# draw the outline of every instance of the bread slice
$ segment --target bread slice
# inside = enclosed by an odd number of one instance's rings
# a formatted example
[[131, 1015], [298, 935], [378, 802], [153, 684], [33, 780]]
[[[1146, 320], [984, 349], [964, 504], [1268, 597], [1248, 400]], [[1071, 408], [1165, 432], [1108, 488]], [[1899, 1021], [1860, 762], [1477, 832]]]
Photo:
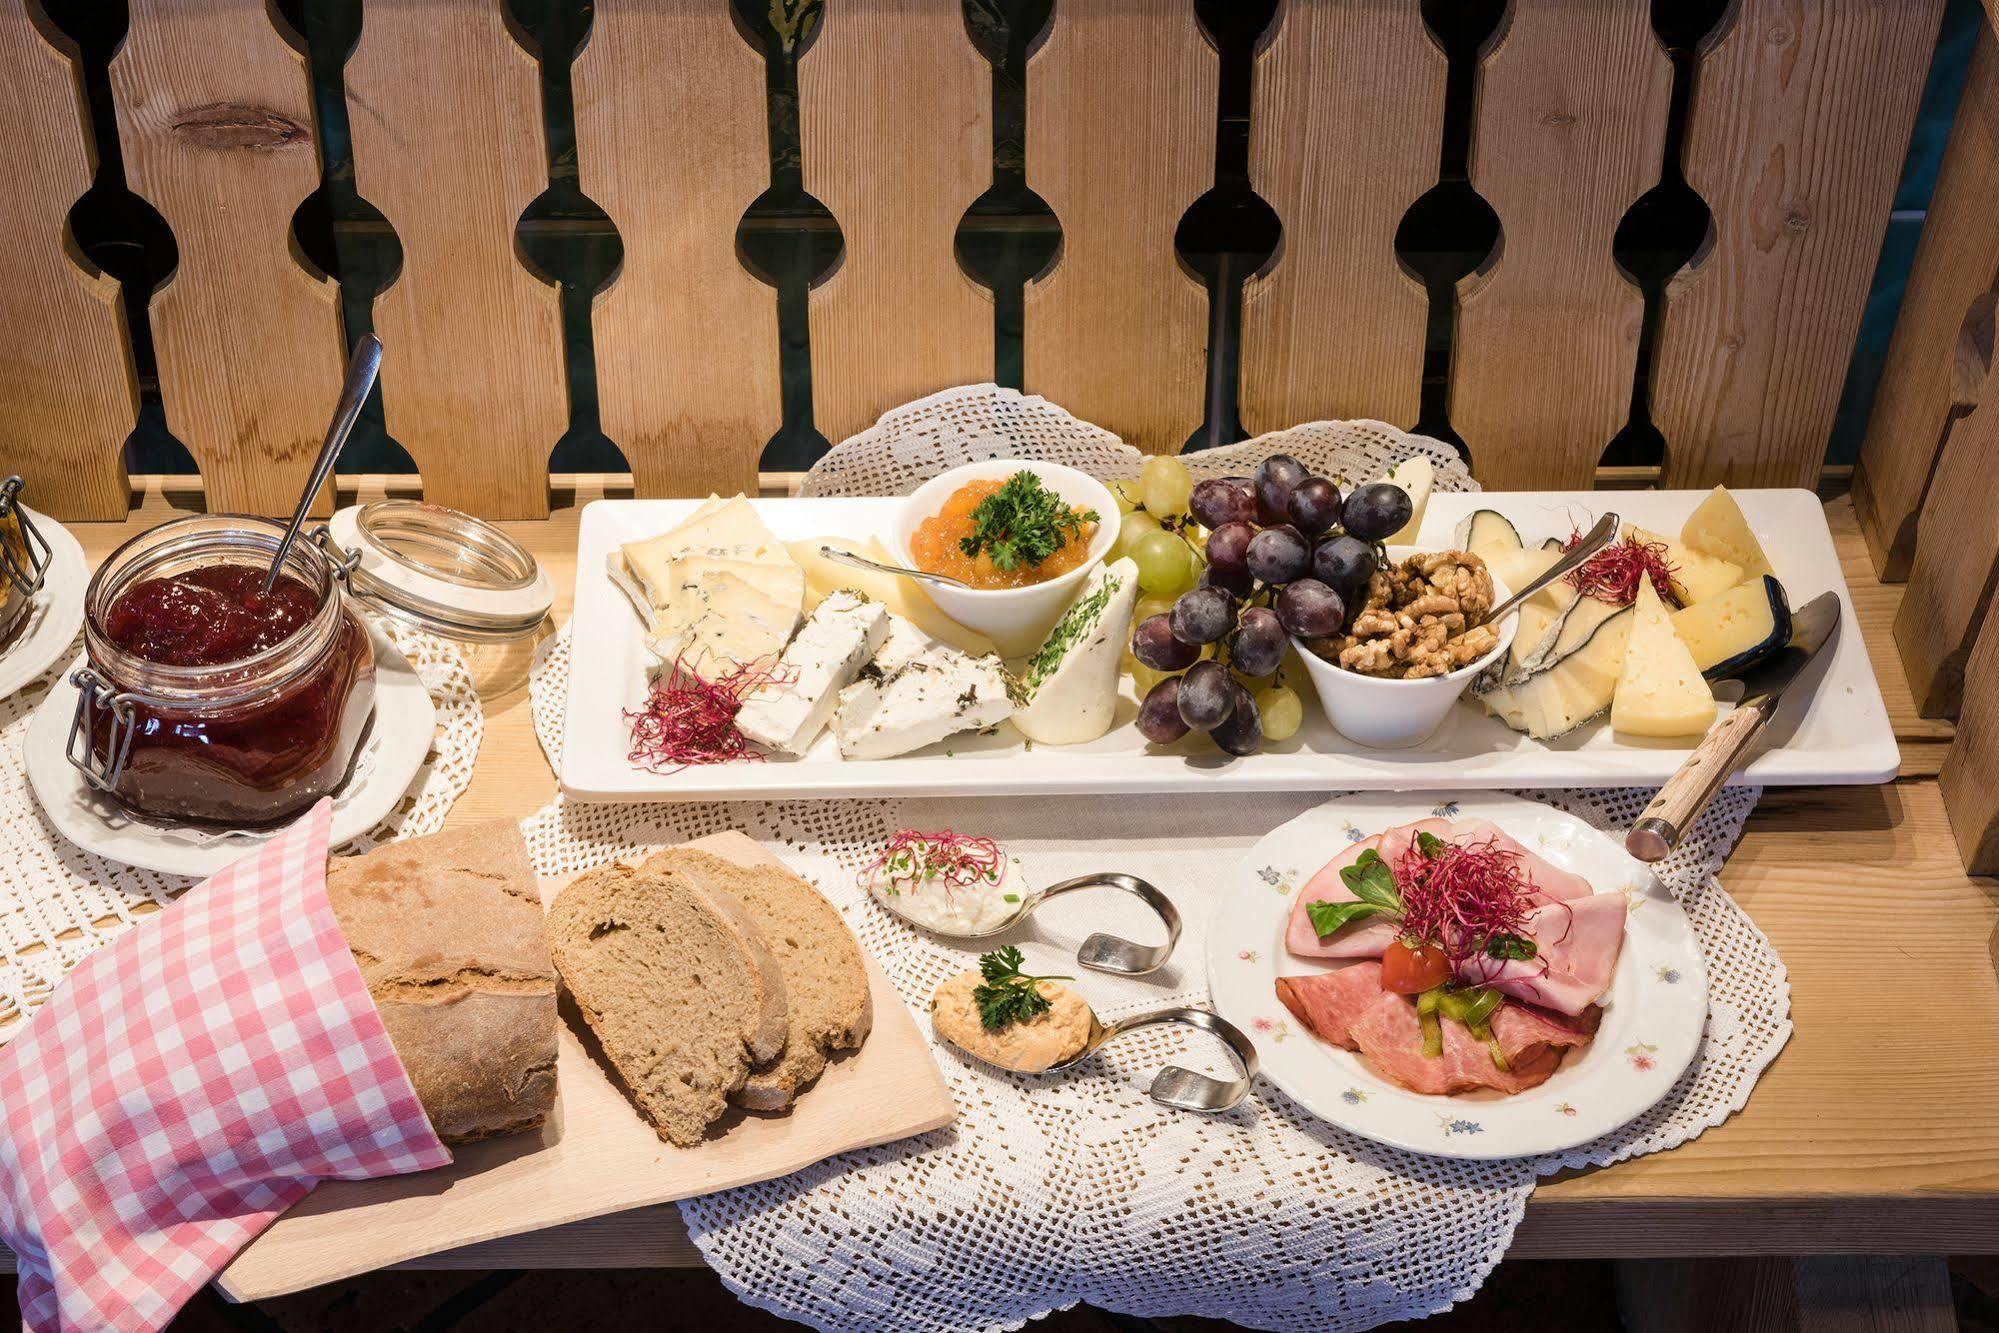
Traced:
[[783, 972], [790, 1009], [788, 1037], [780, 1057], [753, 1070], [734, 1100], [749, 1109], [782, 1110], [823, 1072], [829, 1050], [859, 1048], [872, 1026], [872, 1003], [868, 976], [859, 947], [837, 911], [810, 883], [786, 871], [770, 867], [747, 867], [699, 850], [676, 848], [658, 853], [643, 864], [646, 871], [678, 874], [713, 891], [727, 893], [742, 904], [774, 952]]
[[616, 863], [581, 876], [558, 894], [548, 913], [554, 963], [631, 1100], [662, 1138], [679, 1146], [695, 1146], [728, 1108], [728, 1095], [741, 1087], [753, 1063], [776, 1059], [786, 1040], [788, 1008], [783, 977], [776, 958], [736, 899], [669, 870], [648, 873]]
[[547, 1120], [557, 1096], [557, 986], [533, 864], [514, 820], [465, 826], [376, 848], [359, 857], [332, 859], [326, 873], [328, 902], [420, 1101], [442, 1141], [457, 1144], [538, 1127]]

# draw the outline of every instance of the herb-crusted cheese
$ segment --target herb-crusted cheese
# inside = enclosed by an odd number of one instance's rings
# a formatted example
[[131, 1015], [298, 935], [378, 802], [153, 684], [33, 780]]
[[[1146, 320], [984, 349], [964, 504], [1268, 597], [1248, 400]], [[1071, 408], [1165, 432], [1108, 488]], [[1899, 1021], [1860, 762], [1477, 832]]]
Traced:
[[891, 673], [866, 676], [841, 692], [834, 726], [842, 755], [849, 759], [879, 759], [905, 754], [966, 731], [984, 730], [1006, 720], [1013, 708], [1007, 675], [997, 656], [972, 657], [941, 644]]
[[1014, 715], [1015, 726], [1030, 739], [1050, 744], [1075, 744], [1095, 739], [1109, 731], [1116, 709], [1122, 649], [1129, 636], [1138, 588], [1137, 565], [1127, 557], [1093, 571], [1078, 595], [1025, 667], [1020, 689], [1024, 702]]
[[782, 654], [775, 679], [746, 698], [734, 722], [743, 736], [764, 746], [792, 754], [803, 754], [832, 718], [839, 690], [850, 684], [880, 648], [889, 630], [887, 609], [845, 589], [823, 600]]

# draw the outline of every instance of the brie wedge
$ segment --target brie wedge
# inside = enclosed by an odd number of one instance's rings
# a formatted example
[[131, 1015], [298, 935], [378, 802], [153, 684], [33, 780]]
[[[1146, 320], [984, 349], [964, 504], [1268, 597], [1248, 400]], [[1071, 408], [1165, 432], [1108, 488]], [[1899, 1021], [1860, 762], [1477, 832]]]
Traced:
[[944, 644], [887, 675], [863, 678], [841, 692], [834, 726], [842, 755], [849, 759], [880, 759], [906, 754], [965, 731], [984, 730], [1006, 720], [1013, 708], [1005, 671], [997, 656], [971, 657]]
[[769, 748], [796, 755], [805, 753], [830, 720], [837, 705], [839, 691], [849, 685], [879, 650], [889, 630], [887, 609], [846, 589], [823, 600], [784, 650], [778, 664], [776, 680], [752, 693], [742, 704], [734, 723], [744, 737]]
[[1020, 687], [1024, 702], [1014, 715], [1015, 726], [1029, 739], [1050, 744], [1074, 744], [1096, 739], [1110, 730], [1116, 709], [1122, 653], [1129, 638], [1138, 589], [1138, 570], [1134, 561], [1126, 557], [1093, 570], [1077, 596], [1024, 669]]
[[1703, 734], [1716, 718], [1715, 701], [1691, 652], [1675, 630], [1667, 609], [1648, 579], [1641, 579], [1633, 608], [1629, 641], [1612, 703], [1611, 720], [1614, 731], [1642, 737], [1680, 737]]

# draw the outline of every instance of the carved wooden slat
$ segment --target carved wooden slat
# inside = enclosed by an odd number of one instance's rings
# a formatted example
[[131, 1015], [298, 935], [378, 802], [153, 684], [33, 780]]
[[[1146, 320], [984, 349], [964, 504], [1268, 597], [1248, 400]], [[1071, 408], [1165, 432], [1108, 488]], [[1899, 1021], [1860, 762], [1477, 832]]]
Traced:
[[1150, 452], [1176, 452], [1203, 418], [1208, 307], [1204, 286], [1181, 267], [1172, 240], [1184, 211], [1213, 183], [1218, 61], [1189, 4], [1176, 0], [1063, 0], [1040, 49], [1027, 66], [1027, 182], [1052, 208], [1062, 228], [1062, 248], [1053, 268], [1024, 294], [1023, 386]]
[[[309, 471], [340, 390], [343, 349], [336, 285], [299, 265], [289, 230], [294, 211], [320, 180], [306, 60], [273, 27], [265, 0], [216, 0], [196, 6], [165, 0], [131, 0], [129, 33], [110, 69], [129, 186], [156, 206], [176, 236], [179, 266], [151, 301], [150, 313], [167, 425], [189, 449], [201, 472], [209, 508], [288, 517]], [[331, 512], [331, 484], [318, 497], [318, 511]]]
[[91, 185], [94, 163], [80, 81], [65, 38], [39, 27], [24, 0], [0, 0], [0, 161], [0, 286], [0, 474], [20, 472], [29, 506], [66, 519], [114, 519], [127, 513], [129, 493], [121, 449], [136, 420], [138, 396], [117, 282], [84, 260], [68, 231], [67, 210]]
[[1265, 273], [1248, 281], [1243, 296], [1240, 408], [1245, 428], [1255, 434], [1312, 419], [1372, 417], [1408, 427], [1418, 416], [1428, 304], [1422, 285], [1404, 270], [1394, 251], [1395, 232], [1408, 207], [1435, 181], [1447, 64], [1415, 7], [1393, 0], [1286, 0], [1256, 61], [1251, 112], [1251, 182], [1284, 223], [1281, 249]]
[[[1965, 666], [1961, 707], [1956, 735], [1939, 776], [1941, 794], [1966, 872], [1981, 875], [1999, 874], [1999, 622], [1989, 615]], [[1999, 967], [1999, 940], [1993, 943], [1994, 965]]]
[[548, 511], [548, 456], [568, 421], [558, 290], [529, 273], [516, 256], [515, 228], [523, 210], [548, 184], [537, 64], [510, 32], [501, 0], [453, 4], [416, 0], [369, 0], [361, 35], [345, 73], [358, 192], [386, 214], [403, 247], [402, 270], [374, 302], [373, 323], [385, 346], [381, 380], [387, 429], [407, 448], [424, 480], [426, 499], [490, 517], [539, 517]]
[[593, 305], [593, 324], [603, 429], [626, 453], [640, 496], [754, 492], [761, 450], [781, 423], [775, 290], [743, 270], [736, 253], [736, 225], [770, 180], [762, 59], [736, 31], [726, 4], [676, 0], [598, 0], [590, 39], [573, 70], [581, 189], [607, 211], [624, 241], [623, 267]]
[[953, 234], [966, 209], [986, 187], [991, 177], [991, 69], [969, 41], [961, 9], [929, 0], [883, 0], [864, 6], [830, 6], [799, 66], [804, 188], [829, 208], [841, 229], [844, 248], [838, 269], [811, 294], [809, 307], [815, 426], [835, 442], [870, 425], [881, 412], [944, 387], [992, 379], [994, 372], [994, 313], [991, 294], [968, 278], [956, 262]]
[[1742, 0], [1726, 29], [1704, 54], [1694, 86], [1685, 156], [1686, 176], [1713, 213], [1713, 248], [1668, 287], [1651, 388], [1652, 414], [1666, 440], [1665, 486], [1812, 486], [1822, 463], [1941, 17], [1942, 0]]
[[1496, 209], [1503, 230], [1498, 253], [1487, 268], [1460, 283], [1449, 418], [1469, 448], [1472, 469], [1486, 486], [1499, 489], [1587, 488], [1605, 445], [1627, 419], [1643, 313], [1640, 290], [1622, 275], [1612, 255], [1613, 236], [1624, 213], [1659, 177], [1670, 99], [1670, 66], [1642, 4], [1573, 4], [1563, 0], [1517, 0], [1481, 74], [1470, 174], [1472, 186]]
[[1999, 105], [1999, 42], [1988, 22], [1978, 33], [1964, 90], [1923, 225], [1900, 313], [1879, 381], [1853, 481], [1854, 504], [1880, 577], [1897, 582], [1908, 575], [1915, 545], [1917, 523], [1945, 427], [1962, 392], [1953, 365], [1967, 310], [1974, 298], [1999, 285]]

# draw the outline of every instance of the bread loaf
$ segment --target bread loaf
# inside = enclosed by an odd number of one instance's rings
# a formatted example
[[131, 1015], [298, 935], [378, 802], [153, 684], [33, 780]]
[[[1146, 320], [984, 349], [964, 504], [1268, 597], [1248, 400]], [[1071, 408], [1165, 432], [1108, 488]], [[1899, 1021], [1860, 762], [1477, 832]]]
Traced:
[[670, 869], [649, 873], [614, 863], [583, 875], [559, 892], [549, 911], [549, 930], [554, 963], [628, 1096], [661, 1137], [679, 1146], [696, 1146], [727, 1109], [729, 1095], [742, 1086], [753, 1063], [773, 1060], [783, 1048], [787, 1034], [786, 988], [777, 960], [741, 905], [725, 891], [708, 888]]
[[539, 1127], [553, 1109], [556, 1092], [556, 980], [534, 868], [515, 822], [494, 821], [382, 846], [360, 857], [333, 859], [327, 873], [328, 898], [393, 1044], [436, 1131], [446, 1143], [461, 1143]]
[[709, 889], [725, 892], [740, 902], [775, 955], [784, 975], [789, 1014], [787, 1041], [777, 1059], [757, 1065], [733, 1097], [742, 1106], [766, 1112], [784, 1109], [825, 1070], [828, 1051], [860, 1047], [872, 1026], [872, 1003], [868, 977], [858, 946], [835, 907], [809, 883], [789, 871], [773, 867], [748, 867], [696, 849], [672, 848], [652, 856], [641, 868], [648, 872], [676, 872]]

